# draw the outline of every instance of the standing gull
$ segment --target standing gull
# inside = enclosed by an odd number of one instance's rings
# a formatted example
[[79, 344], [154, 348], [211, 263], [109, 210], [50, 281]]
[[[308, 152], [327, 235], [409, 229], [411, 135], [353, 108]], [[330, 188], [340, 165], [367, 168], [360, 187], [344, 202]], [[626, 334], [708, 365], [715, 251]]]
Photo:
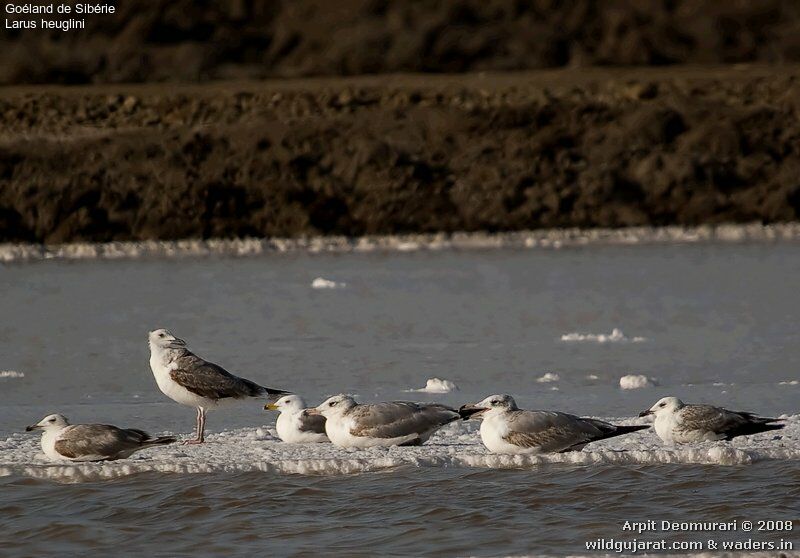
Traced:
[[480, 430], [481, 439], [488, 450], [493, 453], [508, 454], [551, 453], [581, 450], [588, 443], [629, 433], [648, 428], [646, 425], [620, 426], [589, 418], [582, 418], [570, 414], [554, 411], [520, 410], [511, 395], [491, 395], [475, 405], [466, 405], [461, 408], [462, 415], [482, 416], [483, 420]]
[[268, 410], [276, 410], [280, 411], [276, 424], [277, 433], [281, 440], [288, 443], [310, 443], [329, 442], [325, 429], [326, 418], [325, 417], [306, 408], [305, 402], [299, 395], [287, 395], [279, 399], [274, 403], [267, 403], [264, 408]]
[[759, 417], [749, 412], [737, 412], [709, 405], [695, 404], [686, 404], [676, 397], [663, 397], [649, 409], [640, 413], [640, 416], [655, 415], [654, 427], [658, 436], [667, 444], [707, 441], [730, 440], [738, 436], [754, 434], [783, 428], [784, 424], [773, 424], [781, 419]]
[[137, 451], [149, 447], [174, 443], [177, 439], [172, 436], [153, 437], [139, 429], [123, 429], [112, 425], [96, 424], [84, 424], [70, 425], [66, 418], [59, 414], [51, 414], [36, 424], [27, 427], [26, 431], [42, 429], [41, 447], [46, 456], [52, 460], [68, 460], [77, 462], [114, 460], [127, 458]]
[[326, 433], [333, 444], [340, 447], [352, 447], [359, 448], [397, 446], [412, 446], [421, 445], [427, 441], [435, 431], [446, 424], [461, 419], [457, 410], [438, 404], [427, 404], [408, 402], [387, 402], [375, 404], [359, 404], [349, 395], [338, 395], [329, 398], [314, 410], [326, 417]]
[[197, 438], [183, 443], [198, 444], [204, 442], [205, 416], [206, 412], [243, 399], [255, 397], [282, 395], [290, 392], [263, 387], [249, 380], [232, 375], [221, 367], [197, 356], [187, 349], [185, 341], [174, 336], [167, 329], [157, 329], [149, 332], [150, 366], [160, 389], [164, 394], [180, 404], [195, 407], [197, 411], [196, 426]]

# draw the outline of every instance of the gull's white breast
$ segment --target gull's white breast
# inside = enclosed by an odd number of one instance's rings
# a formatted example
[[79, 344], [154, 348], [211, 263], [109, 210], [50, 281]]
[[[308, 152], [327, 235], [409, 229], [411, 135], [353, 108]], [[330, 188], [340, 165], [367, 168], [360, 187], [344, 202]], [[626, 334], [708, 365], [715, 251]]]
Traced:
[[159, 388], [166, 396], [183, 405], [194, 407], [202, 407], [208, 409], [212, 409], [217, 407], [217, 401], [200, 396], [191, 392], [173, 380], [170, 375], [170, 371], [175, 369], [175, 363], [170, 360], [168, 352], [164, 350], [161, 354], [151, 350], [150, 366]]
[[47, 429], [43, 432], [41, 440], [41, 447], [46, 457], [52, 460], [65, 460], [69, 459], [55, 451], [55, 443], [65, 428], [61, 429]]
[[658, 414], [654, 422], [654, 428], [658, 436], [665, 442], [669, 444], [675, 443], [673, 436], [673, 430], [677, 424], [673, 413], [665, 413], [661, 414]]
[[480, 429], [481, 438], [483, 443], [490, 452], [501, 454], [521, 454], [536, 453], [541, 450], [535, 447], [525, 448], [507, 442], [504, 438], [509, 432], [508, 425], [504, 414], [489, 414], [483, 418]]
[[303, 443], [324, 442], [329, 440], [325, 434], [313, 432], [302, 432], [300, 429], [303, 410], [297, 411], [289, 411], [280, 413], [276, 422], [276, 430], [281, 440], [288, 443]]

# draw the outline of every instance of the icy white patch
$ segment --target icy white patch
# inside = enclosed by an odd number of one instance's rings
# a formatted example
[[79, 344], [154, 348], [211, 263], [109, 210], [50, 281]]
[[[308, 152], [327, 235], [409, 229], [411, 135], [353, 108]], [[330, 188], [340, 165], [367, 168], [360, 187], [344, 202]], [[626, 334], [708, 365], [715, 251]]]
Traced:
[[426, 386], [422, 388], [405, 390], [407, 392], [436, 393], [449, 393], [453, 391], [457, 391], [459, 388], [455, 383], [449, 380], [437, 378], [431, 378], [426, 381]]
[[[103, 463], [54, 463], [46, 459], [40, 449], [40, 437], [18, 433], [0, 441], [0, 476], [14, 475], [77, 482], [116, 478], [143, 472], [176, 473], [180, 474], [229, 472], [233, 471], [333, 475], [377, 471], [403, 467], [533, 468], [543, 464], [650, 464], [673, 463], [727, 465], [745, 465], [764, 460], [800, 460], [800, 415], [787, 416], [784, 430], [736, 438], [731, 442], [706, 442], [676, 446], [665, 446], [651, 429], [590, 444], [582, 451], [555, 454], [511, 455], [490, 454], [480, 441], [477, 421], [451, 423], [438, 431], [427, 444], [417, 447], [372, 448], [363, 450], [338, 448], [330, 444], [289, 444], [279, 441], [266, 426], [239, 429], [208, 435], [206, 444], [198, 446], [162, 446], [141, 451], [129, 459]], [[615, 424], [641, 424], [640, 419], [603, 418]]]
[[798, 380], [785, 380], [787, 381], [783, 381], [779, 382], [779, 385], [800, 385], [800, 381]]
[[586, 342], [607, 343], [630, 342], [636, 343], [646, 341], [645, 337], [636, 337], [628, 338], [619, 328], [614, 328], [610, 334], [598, 334], [574, 332], [565, 334], [560, 337], [561, 341], [570, 342]]
[[619, 385], [621, 389], [638, 389], [656, 386], [658, 382], [653, 378], [649, 378], [644, 375], [627, 375], [619, 378]]
[[25, 374], [21, 372], [10, 370], [2, 370], [4, 371], [0, 371], [0, 378], [24, 378]]
[[597, 380], [600, 378], [596, 375], [594, 374], [590, 374], [585, 377], [590, 380]]
[[311, 287], [315, 289], [331, 289], [344, 288], [346, 285], [346, 283], [329, 280], [321, 277], [317, 277], [311, 282]]
[[544, 376], [539, 377], [536, 381], [540, 383], [547, 383], [556, 382], [560, 380], [559, 374], [549, 372], [542, 375]]

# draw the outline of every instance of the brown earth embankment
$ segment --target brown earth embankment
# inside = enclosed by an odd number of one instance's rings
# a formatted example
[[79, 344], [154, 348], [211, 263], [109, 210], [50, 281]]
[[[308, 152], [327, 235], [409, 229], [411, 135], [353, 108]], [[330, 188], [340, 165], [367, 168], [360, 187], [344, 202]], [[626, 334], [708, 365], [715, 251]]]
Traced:
[[348, 235], [446, 231], [500, 231], [570, 226], [599, 227], [763, 221], [769, 222], [800, 220], [800, 69], [739, 66], [626, 70], [571, 70], [447, 76], [405, 75], [183, 85], [121, 85], [2, 89], [0, 96], [0, 241], [57, 242], [257, 236]]

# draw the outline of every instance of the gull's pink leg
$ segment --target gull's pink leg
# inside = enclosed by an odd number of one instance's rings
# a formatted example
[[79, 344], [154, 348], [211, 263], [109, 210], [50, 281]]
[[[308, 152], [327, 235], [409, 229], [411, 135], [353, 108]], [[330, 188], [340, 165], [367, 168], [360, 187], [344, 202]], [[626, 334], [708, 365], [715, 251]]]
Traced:
[[204, 435], [206, 416], [206, 412], [204, 408], [200, 408], [200, 419], [199, 438], [199, 442], [202, 443], [204, 442]]
[[196, 438], [193, 440], [187, 440], [183, 442], [183, 445], [191, 445], [203, 443], [204, 439], [203, 433], [204, 431], [204, 421], [205, 423], [204, 410], [198, 406], [197, 410], [196, 421]]

